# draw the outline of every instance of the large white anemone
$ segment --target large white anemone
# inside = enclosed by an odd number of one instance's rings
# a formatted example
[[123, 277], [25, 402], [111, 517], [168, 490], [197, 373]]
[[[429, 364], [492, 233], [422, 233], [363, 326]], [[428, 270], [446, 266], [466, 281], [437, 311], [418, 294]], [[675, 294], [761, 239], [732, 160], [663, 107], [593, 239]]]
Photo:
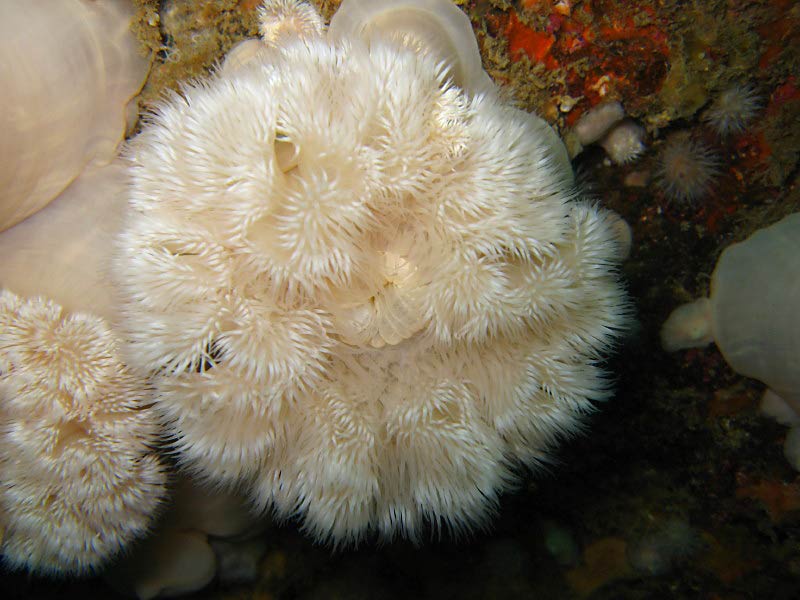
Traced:
[[[578, 198], [564, 148], [546, 123], [503, 102], [482, 78], [463, 75], [463, 88], [451, 79], [453, 58], [425, 50], [424, 37], [399, 35], [395, 25], [414, 21], [394, 12], [387, 29], [355, 27], [326, 39], [309, 18], [269, 26], [282, 34], [244, 51], [212, 78], [187, 86], [164, 102], [132, 145], [130, 206], [115, 262], [128, 364], [155, 379], [157, 401], [185, 467], [209, 480], [248, 489], [254, 504], [283, 516], [299, 515], [312, 535], [337, 542], [354, 541], [370, 531], [416, 536], [423, 524], [458, 529], [482, 524], [519, 466], [545, 462], [556, 434], [575, 432], [594, 401], [607, 397], [608, 387], [599, 364], [626, 320], [626, 302], [614, 269], [624, 252], [615, 217]], [[297, 17], [297, 2], [273, 2], [262, 14], [269, 19]], [[424, 27], [437, 27], [433, 10]]]

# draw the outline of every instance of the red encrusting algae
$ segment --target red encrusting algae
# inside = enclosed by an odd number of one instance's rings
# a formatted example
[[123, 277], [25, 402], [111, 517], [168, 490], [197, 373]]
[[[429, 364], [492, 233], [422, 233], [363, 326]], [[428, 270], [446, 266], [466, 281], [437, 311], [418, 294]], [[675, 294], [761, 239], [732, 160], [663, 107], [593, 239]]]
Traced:
[[[638, 24], [623, 4], [606, 3], [601, 17], [593, 13], [597, 11], [589, 2], [573, 9], [571, 2], [550, 2], [530, 0], [523, 2], [521, 12], [512, 10], [488, 21], [491, 33], [505, 37], [508, 42], [508, 53], [512, 63], [527, 59], [535, 64], [540, 64], [550, 71], [562, 68], [565, 72], [563, 94], [579, 100], [566, 117], [568, 126], [572, 124], [581, 114], [607, 97], [622, 97], [633, 108], [647, 97], [658, 92], [668, 72], [670, 51], [666, 32], [657, 24], [658, 20], [654, 8], [647, 6], [638, 10], [647, 17], [644, 24]], [[545, 22], [540, 29], [529, 23], [536, 20]]]
[[551, 34], [537, 31], [526, 25], [519, 20], [517, 13], [512, 11], [509, 15], [503, 31], [509, 42], [509, 51], [512, 61], [520, 60], [522, 56], [526, 56], [533, 61], [542, 62], [549, 69], [559, 67], [558, 61], [549, 53], [555, 41], [555, 37]]

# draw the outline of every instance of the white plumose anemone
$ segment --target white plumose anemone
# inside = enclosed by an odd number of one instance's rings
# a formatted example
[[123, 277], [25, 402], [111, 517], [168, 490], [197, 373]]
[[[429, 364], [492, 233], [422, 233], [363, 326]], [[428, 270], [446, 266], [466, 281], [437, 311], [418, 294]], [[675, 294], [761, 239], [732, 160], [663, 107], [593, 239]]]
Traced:
[[626, 300], [614, 269], [624, 253], [615, 216], [577, 199], [564, 148], [542, 121], [507, 105], [493, 93], [464, 91], [450, 83], [444, 64], [419, 49], [371, 34], [368, 43], [354, 36], [332, 42], [305, 29], [241, 60], [165, 101], [130, 147], [132, 181], [129, 212], [115, 261], [129, 365], [153, 377], [158, 403], [185, 467], [213, 482], [249, 489], [253, 505], [284, 516], [300, 516], [312, 535], [337, 543], [354, 541], [371, 532], [417, 536], [424, 524], [458, 530], [483, 523], [519, 466], [544, 462], [557, 435], [575, 432], [594, 402], [609, 395], [600, 361], [626, 324]]
[[130, 372], [121, 362], [113, 326], [113, 294], [107, 270], [113, 240], [125, 205], [126, 167], [112, 161], [125, 132], [133, 97], [142, 86], [150, 64], [139, 52], [136, 38], [129, 30], [134, 7], [128, 0], [61, 0], [57, 2], [0, 2], [0, 89], [0, 352], [0, 551], [5, 565], [39, 574], [86, 575], [104, 566], [147, 530], [166, 492], [164, 470], [151, 447], [161, 430], [156, 415], [148, 406], [148, 381]]
[[84, 574], [104, 565], [135, 539], [147, 532], [152, 519], [165, 494], [165, 472], [151, 447], [160, 432], [155, 413], [146, 409], [148, 394], [146, 383], [121, 364], [115, 337], [104, 320], [86, 313], [67, 313], [56, 303], [40, 298], [22, 299], [6, 289], [0, 292], [0, 534], [0, 550], [7, 565], [45, 574]]

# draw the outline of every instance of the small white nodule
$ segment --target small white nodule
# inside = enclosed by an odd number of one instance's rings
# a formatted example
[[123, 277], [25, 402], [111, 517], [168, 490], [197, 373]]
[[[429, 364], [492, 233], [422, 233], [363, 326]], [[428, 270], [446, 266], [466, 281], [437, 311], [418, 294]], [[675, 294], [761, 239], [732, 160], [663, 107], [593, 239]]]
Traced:
[[690, 348], [702, 347], [714, 341], [711, 325], [711, 303], [708, 298], [702, 298], [693, 302], [679, 306], [670, 315], [661, 330], [661, 341], [663, 349], [669, 352]]

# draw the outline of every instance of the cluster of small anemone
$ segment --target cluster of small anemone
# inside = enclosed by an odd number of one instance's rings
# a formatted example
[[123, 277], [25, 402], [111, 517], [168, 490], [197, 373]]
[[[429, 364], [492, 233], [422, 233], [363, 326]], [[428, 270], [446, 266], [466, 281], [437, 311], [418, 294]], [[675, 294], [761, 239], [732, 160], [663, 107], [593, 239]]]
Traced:
[[573, 154], [577, 153], [585, 146], [592, 144], [597, 144], [602, 147], [610, 161], [617, 165], [625, 165], [636, 161], [646, 150], [645, 138], [646, 134], [645, 129], [633, 119], [626, 116], [625, 110], [619, 101], [604, 101], [582, 115], [568, 134], [568, 143], [571, 143]]
[[727, 145], [734, 136], [742, 133], [755, 117], [762, 106], [754, 85], [734, 83], [721, 90], [701, 116], [713, 135], [703, 136], [703, 131], [678, 130], [668, 135], [659, 155], [655, 177], [656, 182], [667, 199], [681, 203], [692, 203], [708, 195], [713, 189], [720, 174], [722, 159]]
[[[731, 139], [745, 131], [761, 109], [761, 100], [754, 85], [734, 83], [721, 90], [700, 117], [709, 130], [679, 129], [668, 134], [657, 155], [652, 179], [667, 199], [679, 203], [693, 203], [709, 194], [715, 184], [720, 173], [721, 157]], [[639, 123], [627, 116], [620, 101], [604, 101], [583, 114], [568, 134], [568, 143], [573, 154], [580, 152], [584, 146], [596, 144], [602, 147], [609, 161], [616, 165], [625, 165], [636, 161], [644, 155], [646, 131]]]

